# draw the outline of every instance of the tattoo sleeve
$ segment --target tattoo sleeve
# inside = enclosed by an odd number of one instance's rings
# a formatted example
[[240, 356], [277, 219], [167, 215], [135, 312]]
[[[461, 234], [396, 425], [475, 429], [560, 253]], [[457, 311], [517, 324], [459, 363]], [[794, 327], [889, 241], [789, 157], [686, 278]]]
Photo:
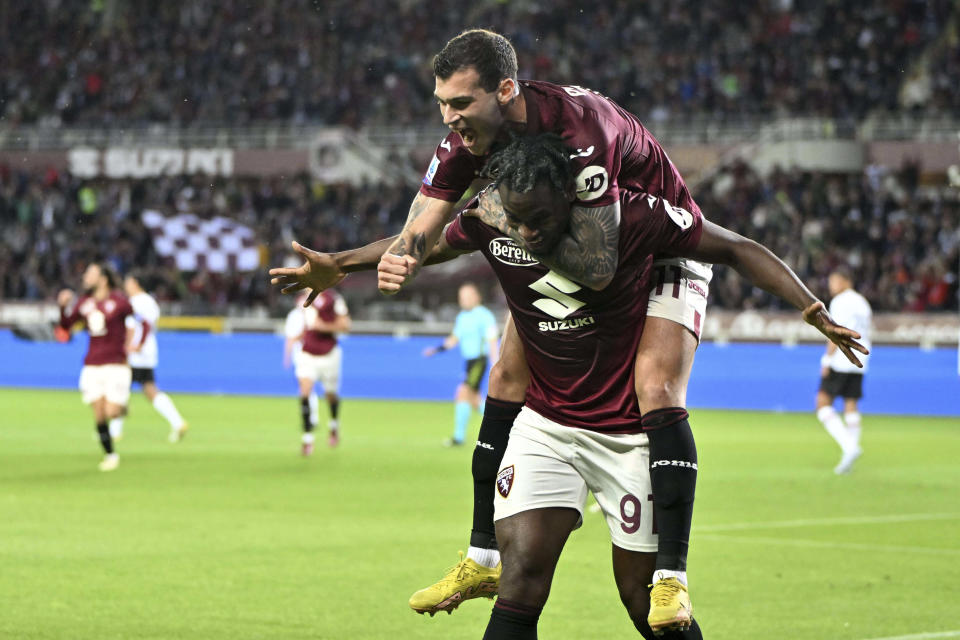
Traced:
[[570, 226], [570, 234], [562, 237], [556, 247], [549, 255], [536, 257], [544, 264], [562, 275], [596, 290], [606, 287], [611, 282], [618, 265], [619, 219], [619, 202], [608, 206], [593, 208], [575, 206], [571, 209]]
[[481, 193], [478, 202], [478, 206], [474, 209], [464, 211], [464, 214], [476, 217], [486, 224], [508, 234], [522, 244], [514, 232], [508, 227], [499, 192], [495, 189], [488, 188]]
[[385, 251], [398, 256], [411, 256], [417, 260], [417, 271], [423, 264], [428, 251], [435, 245], [441, 229], [452, 211], [454, 204], [428, 197], [418, 193], [411, 205], [403, 231]]

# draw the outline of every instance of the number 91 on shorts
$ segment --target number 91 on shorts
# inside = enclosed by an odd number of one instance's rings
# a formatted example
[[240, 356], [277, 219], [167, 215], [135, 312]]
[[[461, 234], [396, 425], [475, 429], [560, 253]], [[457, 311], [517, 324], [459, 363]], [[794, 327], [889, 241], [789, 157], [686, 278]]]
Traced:
[[581, 525], [588, 492], [593, 493], [604, 515], [614, 545], [629, 551], [654, 552], [658, 549], [650, 485], [648, 440], [645, 434], [606, 434], [563, 425], [548, 419], [525, 406], [514, 423], [496, 482], [495, 501], [495, 520], [500, 520], [524, 511], [556, 507], [576, 509], [581, 515], [577, 528]]

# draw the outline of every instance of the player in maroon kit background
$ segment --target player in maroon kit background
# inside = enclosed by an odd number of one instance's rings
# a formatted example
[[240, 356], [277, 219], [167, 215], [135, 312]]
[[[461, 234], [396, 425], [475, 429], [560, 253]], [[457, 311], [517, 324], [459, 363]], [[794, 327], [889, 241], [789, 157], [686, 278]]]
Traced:
[[348, 308], [342, 296], [332, 290], [326, 290], [314, 298], [308, 306], [295, 308], [289, 317], [287, 329], [288, 341], [300, 341], [300, 349], [293, 355], [295, 375], [298, 381], [303, 432], [301, 446], [302, 455], [307, 456], [313, 454], [315, 438], [313, 431], [314, 425], [310, 400], [315, 385], [319, 382], [323, 388], [330, 414], [328, 445], [335, 448], [339, 442], [339, 391], [342, 363], [342, 350], [338, 343], [337, 334], [349, 331], [351, 324]]
[[[549, 250], [528, 243], [508, 228], [501, 229], [553, 271], [582, 286], [600, 291], [611, 281], [618, 262], [617, 244], [621, 217], [619, 193], [636, 190], [666, 200], [695, 214], [699, 211], [681, 177], [658, 142], [631, 113], [591, 89], [517, 79], [516, 53], [507, 39], [487, 30], [469, 30], [449, 41], [434, 60], [435, 94], [445, 123], [452, 131], [439, 145], [412, 206], [403, 233], [382, 257], [380, 273], [403, 280], [380, 279], [380, 290], [392, 294], [411, 278], [458, 202], [494, 149], [513, 133], [556, 132], [570, 147], [576, 182], [576, 204], [571, 208], [569, 231]], [[661, 536], [655, 581], [672, 579], [686, 585], [686, 560], [695, 489], [697, 452], [685, 408], [687, 385], [705, 316], [711, 265], [660, 255], [655, 266], [661, 275], [661, 286], [650, 295], [647, 322], [636, 351], [637, 399], [650, 434], [652, 459], [688, 461], [687, 467], [655, 466], [653, 490]], [[494, 567], [499, 559], [492, 521], [493, 497], [490, 488], [511, 426], [523, 403], [528, 379], [522, 351], [509, 324], [502, 343], [500, 362], [491, 370], [487, 403], [472, 466], [474, 481], [474, 518], [466, 564], [469, 572], [458, 566], [441, 581], [414, 595], [410, 603], [432, 598], [438, 605], [456, 592], [472, 588], [451, 578]]]
[[[537, 621], [548, 594], [553, 572], [567, 536], [580, 522], [588, 488], [596, 496], [610, 528], [617, 587], [637, 629], [648, 639], [654, 636], [647, 619], [650, 604], [646, 584], [654, 569], [658, 547], [650, 509], [643, 510], [651, 492], [651, 459], [639, 409], [635, 401], [632, 359], [641, 332], [623, 328], [644, 325], [654, 252], [668, 252], [730, 265], [757, 285], [773, 292], [803, 311], [805, 320], [823, 332], [855, 363], [856, 333], [832, 323], [823, 306], [783, 263], [760, 245], [703, 220], [700, 215], [648, 194], [623, 192], [619, 198], [626, 214], [619, 239], [620, 264], [609, 286], [598, 292], [569, 281], [525, 252], [500, 250], [517, 245], [499, 229], [505, 225], [535, 244], [550, 248], [568, 227], [573, 183], [566, 150], [554, 136], [516, 140], [491, 160], [491, 171], [499, 171], [503, 183], [487, 191], [449, 226], [428, 258], [427, 265], [480, 249], [494, 269], [505, 292], [532, 376], [525, 407], [516, 422], [497, 479], [497, 533], [503, 560], [500, 593], [484, 638], [535, 638]], [[332, 256], [301, 249], [309, 263], [301, 268], [270, 270], [286, 293], [309, 285], [316, 291], [339, 281], [350, 271], [371, 268], [390, 239]], [[690, 615], [680, 624], [686, 631], [659, 626], [675, 639], [703, 637]], [[463, 598], [445, 604], [454, 609]], [[480, 220], [496, 220], [493, 227]]]
[[105, 455], [99, 466], [100, 471], [111, 471], [117, 468], [119, 461], [108, 427], [109, 421], [122, 415], [130, 399], [131, 371], [127, 360], [134, 334], [133, 324], [127, 322], [128, 317], [132, 319], [134, 312], [127, 298], [118, 290], [119, 278], [111, 267], [99, 261], [89, 264], [82, 277], [83, 294], [77, 301], [71, 289], [60, 290], [57, 299], [60, 310], [60, 327], [68, 331], [82, 321], [90, 337], [89, 344], [79, 382], [83, 402], [90, 405], [93, 411], [97, 430]]

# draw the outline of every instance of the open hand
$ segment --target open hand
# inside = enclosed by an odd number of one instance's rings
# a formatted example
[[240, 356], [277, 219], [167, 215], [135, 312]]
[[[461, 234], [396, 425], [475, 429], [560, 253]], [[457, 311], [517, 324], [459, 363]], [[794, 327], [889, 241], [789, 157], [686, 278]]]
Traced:
[[862, 368], [862, 363], [853, 351], [867, 355], [871, 352], [855, 340], [862, 338], [859, 333], [835, 323], [827, 311], [822, 301], [818, 301], [803, 310], [803, 317], [806, 322], [816, 328], [840, 349], [847, 359], [856, 366]]
[[291, 268], [273, 268], [269, 270], [269, 275], [273, 276], [270, 283], [281, 287], [281, 293], [286, 294], [295, 293], [308, 287], [312, 290], [302, 306], [306, 307], [310, 306], [319, 293], [336, 285], [346, 276], [331, 255], [311, 250], [294, 241], [292, 245], [293, 250], [307, 261], [299, 267]]

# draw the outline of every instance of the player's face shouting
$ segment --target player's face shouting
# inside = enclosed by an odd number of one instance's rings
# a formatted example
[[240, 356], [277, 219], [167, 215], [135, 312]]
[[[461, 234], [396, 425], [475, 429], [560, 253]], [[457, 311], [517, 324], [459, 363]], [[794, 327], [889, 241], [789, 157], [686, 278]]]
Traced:
[[472, 66], [454, 73], [447, 80], [436, 77], [435, 96], [440, 107], [444, 124], [461, 136], [465, 148], [474, 155], [483, 155], [488, 152], [504, 121], [504, 110], [507, 102], [512, 96], [514, 84], [510, 81], [510, 91], [505, 91], [501, 82], [501, 89], [487, 93], [479, 83], [479, 74]]
[[555, 247], [559, 239], [569, 226], [570, 202], [566, 194], [557, 191], [541, 182], [532, 191], [525, 193], [514, 192], [503, 184], [498, 188], [506, 218], [507, 225], [516, 231], [521, 236], [530, 252], [536, 254], [547, 254]]

